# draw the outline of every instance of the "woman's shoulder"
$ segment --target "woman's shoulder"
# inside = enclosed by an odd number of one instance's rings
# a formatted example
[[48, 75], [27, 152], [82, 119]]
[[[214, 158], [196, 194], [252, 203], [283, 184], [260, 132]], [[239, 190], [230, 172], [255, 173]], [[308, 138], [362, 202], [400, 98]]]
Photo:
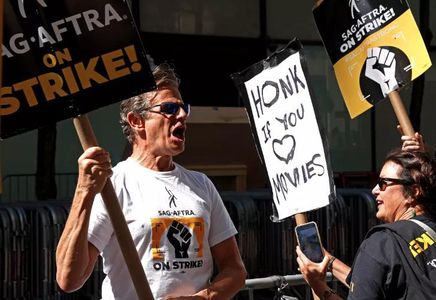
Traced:
[[[416, 239], [421, 237], [426, 231], [423, 227], [410, 220], [401, 220], [391, 223], [378, 225], [373, 227], [367, 234], [364, 242], [372, 244], [385, 243], [393, 243], [396, 245], [403, 247], [408, 247], [410, 243]], [[423, 216], [414, 217], [430, 227], [434, 229], [436, 225], [434, 220], [427, 218]]]
[[373, 263], [377, 263], [381, 266], [391, 266], [400, 262], [396, 258], [398, 257], [398, 253], [401, 252], [402, 245], [404, 241], [400, 243], [395, 233], [389, 228], [385, 226], [376, 226], [370, 230], [365, 238], [361, 244], [358, 252], [359, 262], [362, 263], [372, 265]]
[[424, 215], [415, 216], [414, 219], [418, 220], [424, 223], [429, 226], [434, 230], [436, 231], [436, 219], [433, 217], [432, 217], [429, 215], [424, 214]]
[[370, 247], [374, 247], [375, 245], [383, 247], [382, 245], [387, 242], [392, 240], [392, 237], [391, 230], [385, 226], [381, 226], [379, 225], [374, 227], [373, 227], [367, 234], [362, 244], [368, 244], [372, 246]]
[[408, 238], [403, 238], [404, 232], [408, 236], [414, 236], [411, 232], [411, 226], [415, 225], [409, 221], [398, 221], [392, 223], [382, 224], [375, 226], [369, 230], [361, 246], [362, 250], [363, 250], [371, 254], [371, 253], [377, 256], [380, 254], [391, 255], [397, 249], [399, 241], [403, 240], [407, 240]]

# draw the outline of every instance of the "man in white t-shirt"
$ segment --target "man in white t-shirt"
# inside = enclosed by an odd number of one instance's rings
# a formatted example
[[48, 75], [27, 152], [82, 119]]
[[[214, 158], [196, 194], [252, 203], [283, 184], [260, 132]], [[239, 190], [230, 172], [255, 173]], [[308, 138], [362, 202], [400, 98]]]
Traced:
[[[132, 146], [132, 154], [128, 159], [119, 163], [112, 171], [109, 154], [100, 147], [88, 148], [79, 159], [79, 173], [78, 182], [70, 213], [58, 246], [56, 255], [58, 284], [64, 290], [70, 292], [79, 289], [90, 276], [99, 254], [103, 257], [104, 271], [106, 275], [102, 287], [102, 299], [138, 299], [106, 210], [100, 194], [105, 182], [111, 176], [116, 193], [155, 299], [230, 299], [244, 286], [246, 273], [235, 239], [236, 230], [214, 185], [204, 174], [186, 169], [174, 162], [172, 157], [184, 151], [186, 124], [190, 108], [181, 98], [178, 79], [169, 65], [160, 65], [153, 72], [158, 88], [154, 91], [130, 98], [121, 103], [121, 120], [123, 131]], [[212, 277], [215, 262], [217, 273]]]

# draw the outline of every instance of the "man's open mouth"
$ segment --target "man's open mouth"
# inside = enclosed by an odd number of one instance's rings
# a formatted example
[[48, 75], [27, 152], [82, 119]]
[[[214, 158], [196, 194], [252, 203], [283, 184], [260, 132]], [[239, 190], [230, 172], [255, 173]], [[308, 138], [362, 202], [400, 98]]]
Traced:
[[176, 128], [172, 131], [172, 135], [179, 139], [184, 140], [185, 136], [185, 128], [184, 126], [180, 126]]

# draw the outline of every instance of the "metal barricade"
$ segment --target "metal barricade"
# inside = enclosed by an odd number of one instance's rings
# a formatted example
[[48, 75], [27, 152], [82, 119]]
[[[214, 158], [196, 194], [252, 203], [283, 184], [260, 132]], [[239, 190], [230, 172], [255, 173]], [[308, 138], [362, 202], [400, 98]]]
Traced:
[[[254, 300], [254, 290], [265, 289], [275, 289], [277, 292], [277, 296], [279, 300], [282, 295], [284, 289], [289, 286], [305, 286], [307, 298], [309, 299], [311, 291], [309, 287], [301, 274], [297, 274], [295, 275], [289, 275], [281, 276], [277, 275], [260, 278], [248, 279], [245, 282], [245, 287], [240, 290], [240, 293], [247, 291], [249, 296], [249, 300]], [[333, 280], [332, 274], [328, 272], [326, 278], [329, 283]], [[299, 299], [291, 296], [284, 296], [284, 299], [288, 300]]]
[[[1, 200], [0, 202], [5, 203], [24, 202], [37, 200], [35, 191], [36, 185], [35, 186], [36, 174], [11, 174], [5, 176], [3, 179], [3, 191], [1, 195]], [[56, 199], [71, 199], [74, 194], [77, 181], [77, 173], [71, 172], [66, 172], [62, 173], [56, 173], [55, 177], [57, 193]]]
[[351, 264], [360, 245], [369, 229], [378, 224], [379, 222], [376, 217], [377, 209], [375, 199], [370, 190], [369, 189], [351, 188], [343, 188], [337, 189], [337, 193], [342, 197], [348, 210], [347, 219], [344, 223], [347, 229], [345, 235], [345, 239], [348, 249], [344, 256], [341, 256], [342, 260], [347, 264]]
[[102, 271], [100, 260], [96, 267], [97, 271], [92, 274], [90, 278], [81, 289], [69, 294], [62, 292], [56, 282], [56, 273], [55, 256], [56, 248], [68, 214], [70, 202], [61, 201], [30, 201], [4, 204], [0, 204], [0, 292], [0, 298], [14, 300], [61, 300], [96, 300], [100, 298], [101, 283], [102, 279], [100, 275]]

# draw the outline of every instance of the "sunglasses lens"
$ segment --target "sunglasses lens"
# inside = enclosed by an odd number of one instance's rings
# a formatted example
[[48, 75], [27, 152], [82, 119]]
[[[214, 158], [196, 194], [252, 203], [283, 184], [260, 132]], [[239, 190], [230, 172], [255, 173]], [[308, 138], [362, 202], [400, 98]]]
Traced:
[[190, 113], [190, 105], [185, 103], [181, 104], [177, 103], [169, 102], [167, 103], [162, 103], [159, 105], [157, 106], [160, 106], [160, 113], [171, 115], [177, 114], [180, 108], [182, 108], [188, 116]]
[[386, 188], [386, 183], [383, 179], [379, 178], [378, 183], [379, 189], [380, 191], [384, 191]]
[[161, 112], [165, 114], [171, 114], [171, 115], [176, 113], [177, 112], [179, 108], [178, 104], [174, 103], [164, 103], [162, 104], [161, 105]]

